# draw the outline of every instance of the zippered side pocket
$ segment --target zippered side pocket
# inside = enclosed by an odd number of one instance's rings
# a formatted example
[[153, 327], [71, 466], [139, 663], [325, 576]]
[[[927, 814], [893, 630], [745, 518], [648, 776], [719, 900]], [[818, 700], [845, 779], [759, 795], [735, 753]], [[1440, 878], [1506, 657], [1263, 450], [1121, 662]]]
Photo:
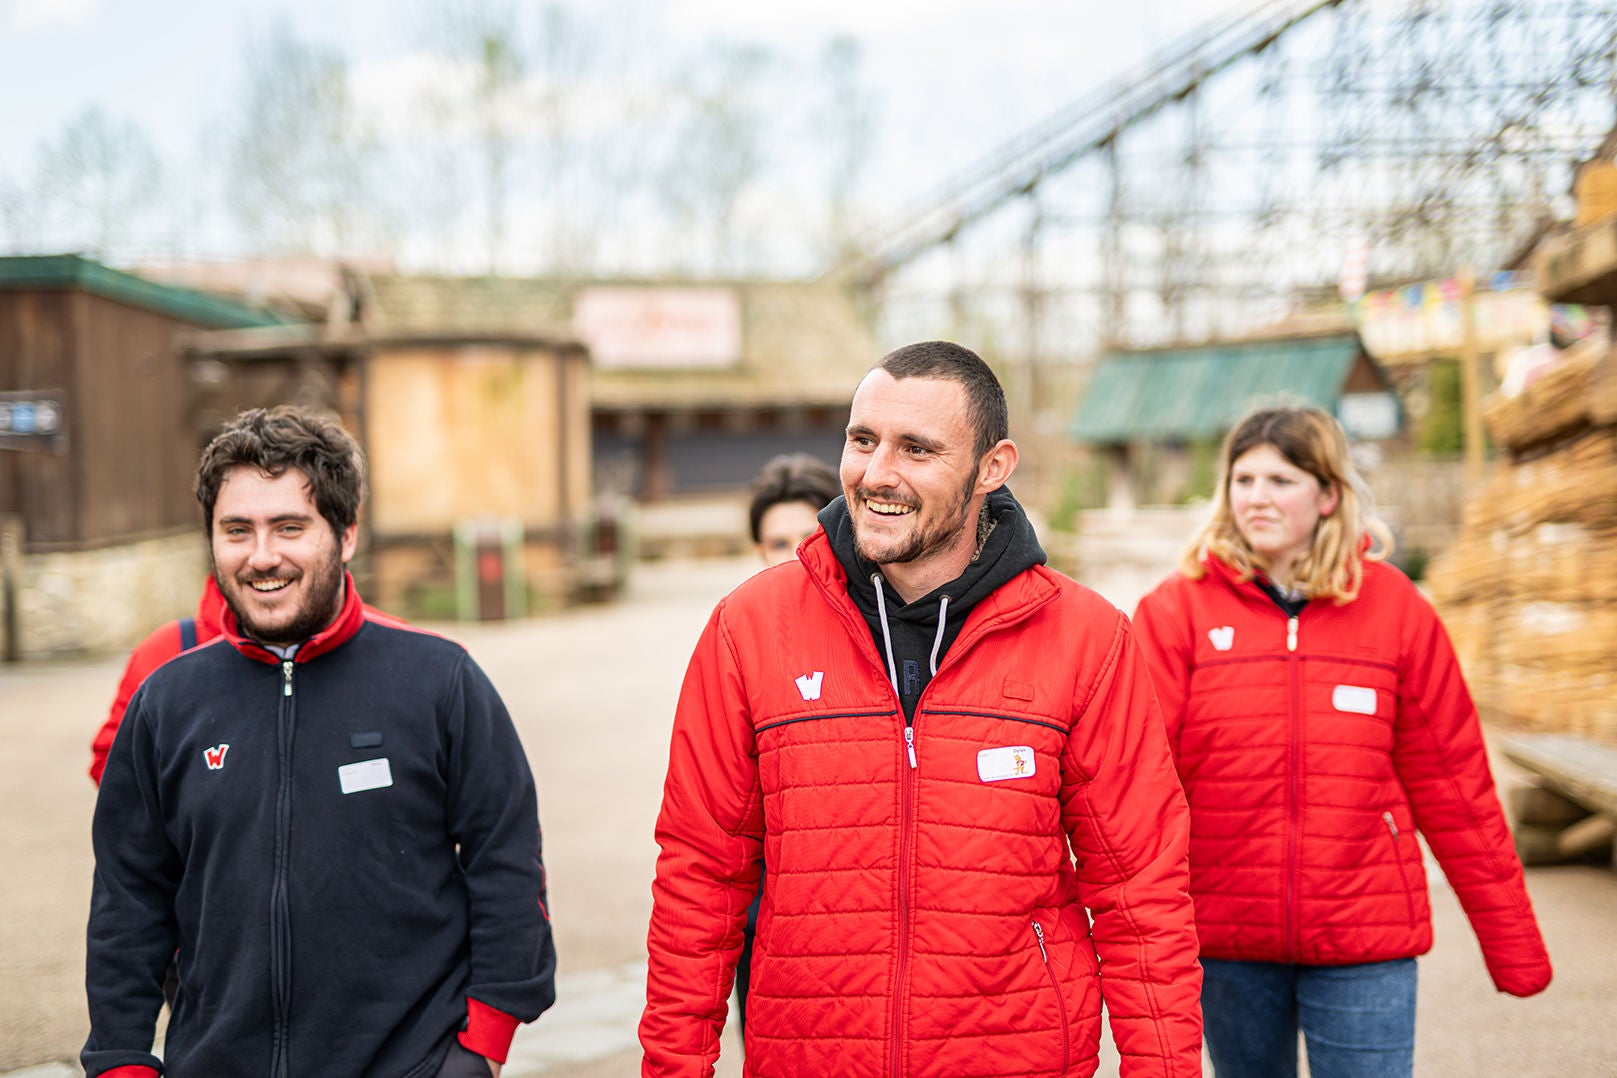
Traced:
[[1051, 965], [1046, 947], [1042, 925], [1035, 919], [1031, 923], [1043, 963], [1055, 997], [1060, 1018], [1062, 1052], [1060, 1073], [1065, 1074], [1068, 1068], [1070, 1053], [1070, 1025], [1064, 996], [1055, 970]]
[[1416, 923], [1416, 913], [1407, 870], [1404, 865], [1399, 847], [1399, 830], [1390, 810], [1384, 810], [1381, 816], [1389, 831], [1393, 847], [1393, 858], [1404, 892], [1407, 914], [1412, 925]]

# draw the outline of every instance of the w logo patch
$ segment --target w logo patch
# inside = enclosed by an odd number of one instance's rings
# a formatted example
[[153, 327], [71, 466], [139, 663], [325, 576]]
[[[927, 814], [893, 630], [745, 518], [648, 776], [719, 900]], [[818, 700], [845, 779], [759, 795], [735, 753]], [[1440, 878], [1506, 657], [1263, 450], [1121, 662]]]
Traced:
[[823, 676], [823, 671], [815, 671], [810, 675], [800, 675], [794, 681], [804, 701], [810, 701], [820, 699]]
[[204, 749], [205, 762], [208, 769], [213, 770], [222, 769], [226, 753], [229, 747], [228, 743], [222, 743], [214, 747]]

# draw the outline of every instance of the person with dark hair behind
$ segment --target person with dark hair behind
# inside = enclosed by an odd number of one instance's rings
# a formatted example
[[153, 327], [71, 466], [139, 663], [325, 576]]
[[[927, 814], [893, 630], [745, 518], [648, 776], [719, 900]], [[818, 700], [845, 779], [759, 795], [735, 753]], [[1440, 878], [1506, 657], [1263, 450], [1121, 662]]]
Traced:
[[1206, 1041], [1218, 1078], [1284, 1078], [1298, 1074], [1298, 1032], [1304, 1036], [1311, 1074], [1336, 1078], [1396, 1078], [1413, 1073], [1416, 1006], [1416, 957], [1433, 946], [1421, 833], [1471, 921], [1494, 984], [1502, 992], [1529, 997], [1548, 986], [1551, 967], [1490, 773], [1479, 721], [1447, 635], [1431, 604], [1384, 558], [1392, 546], [1336, 419], [1316, 407], [1278, 407], [1255, 411], [1235, 426], [1224, 443], [1212, 516], [1186, 547], [1180, 569], [1140, 601], [1134, 620], [1191, 810], [1190, 885], [1200, 937]]
[[[554, 1002], [554, 961], [534, 782], [513, 724], [492, 685], [461, 646], [367, 611], [345, 567], [355, 552], [365, 473], [358, 445], [334, 420], [302, 408], [281, 407], [239, 414], [205, 449], [195, 479], [216, 584], [224, 601], [219, 638], [169, 659], [137, 689], [107, 755], [91, 831], [96, 859], [87, 939], [86, 982], [91, 1029], [80, 1059], [89, 1078], [208, 1078], [224, 1074], [497, 1077], [514, 1031]], [[178, 950], [179, 977], [161, 1063], [151, 1052], [165, 971]]]
[[749, 511], [750, 535], [759, 555], [768, 567], [793, 559], [799, 544], [820, 527], [816, 514], [841, 493], [840, 482], [834, 469], [817, 458], [804, 453], [778, 455], [768, 461], [752, 484]]
[[[831, 466], [807, 453], [777, 455], [766, 463], [752, 484], [749, 506], [749, 531], [759, 556], [768, 567], [794, 560], [800, 543], [820, 528], [816, 514], [840, 494], [840, 481]], [[743, 1030], [757, 920], [763, 891], [761, 885], [748, 908], [742, 950], [736, 969], [737, 1024]]]

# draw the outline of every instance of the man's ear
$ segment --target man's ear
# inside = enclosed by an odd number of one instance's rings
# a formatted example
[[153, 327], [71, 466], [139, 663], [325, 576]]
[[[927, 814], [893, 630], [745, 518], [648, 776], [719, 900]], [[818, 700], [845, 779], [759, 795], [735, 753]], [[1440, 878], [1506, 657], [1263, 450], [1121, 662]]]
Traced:
[[344, 565], [348, 564], [354, 556], [357, 550], [357, 523], [348, 525], [342, 534], [340, 543], [341, 553], [341, 560]]
[[1008, 439], [1002, 439], [986, 453], [980, 462], [976, 493], [987, 494], [1005, 485], [1016, 468], [1019, 458], [1019, 452], [1014, 442]]

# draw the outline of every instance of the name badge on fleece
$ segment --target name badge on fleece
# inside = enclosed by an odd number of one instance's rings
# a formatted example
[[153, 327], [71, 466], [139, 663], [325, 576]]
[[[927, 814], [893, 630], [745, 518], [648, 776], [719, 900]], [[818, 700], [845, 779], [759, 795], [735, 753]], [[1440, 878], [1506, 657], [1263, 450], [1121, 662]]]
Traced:
[[1025, 746], [1011, 746], [982, 750], [978, 753], [977, 762], [979, 777], [983, 783], [1031, 777], [1035, 774], [1035, 758], [1032, 748]]
[[379, 758], [340, 766], [338, 770], [341, 792], [347, 794], [388, 787], [392, 785], [392, 780], [388, 758]]
[[1377, 710], [1376, 692], [1373, 688], [1345, 685], [1336, 685], [1331, 696], [1333, 705], [1337, 711], [1370, 715], [1375, 715]]

